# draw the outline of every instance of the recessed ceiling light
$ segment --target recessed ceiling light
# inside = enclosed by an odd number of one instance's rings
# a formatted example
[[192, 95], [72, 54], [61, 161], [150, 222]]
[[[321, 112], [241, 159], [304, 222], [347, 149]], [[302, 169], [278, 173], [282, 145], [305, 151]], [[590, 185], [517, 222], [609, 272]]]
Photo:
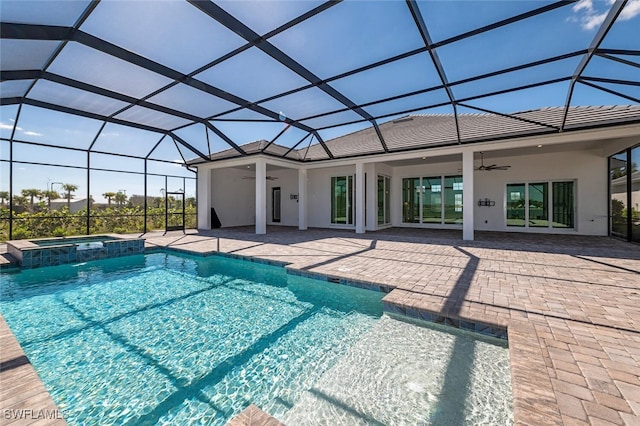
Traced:
[[543, 146], [540, 144], [536, 146], [539, 148], [540, 148]]
[[425, 160], [427, 158], [424, 156], [423, 155], [422, 160]]

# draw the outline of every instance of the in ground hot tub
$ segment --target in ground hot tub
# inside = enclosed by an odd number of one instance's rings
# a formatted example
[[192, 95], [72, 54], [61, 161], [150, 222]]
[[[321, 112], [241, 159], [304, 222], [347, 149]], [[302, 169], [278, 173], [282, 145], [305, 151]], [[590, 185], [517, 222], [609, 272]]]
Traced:
[[7, 241], [7, 250], [17, 261], [20, 266], [25, 269], [110, 258], [144, 253], [144, 238], [126, 237], [114, 235], [95, 235], [83, 237], [66, 237], [30, 240]]

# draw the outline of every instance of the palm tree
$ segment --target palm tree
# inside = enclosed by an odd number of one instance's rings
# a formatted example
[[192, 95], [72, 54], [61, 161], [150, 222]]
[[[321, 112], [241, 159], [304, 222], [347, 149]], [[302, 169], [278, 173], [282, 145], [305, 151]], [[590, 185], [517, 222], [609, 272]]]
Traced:
[[26, 196], [22, 196], [16, 195], [13, 198], [13, 202], [15, 206], [23, 206], [27, 204], [28, 199]]
[[41, 195], [41, 191], [37, 189], [25, 189], [21, 190], [22, 196], [27, 197], [30, 199], [30, 209], [33, 213], [34, 207], [34, 198], [36, 197], [40, 197]]
[[73, 192], [78, 189], [78, 186], [74, 184], [67, 183], [62, 185], [63, 188], [67, 193], [66, 197], [69, 210], [70, 212], [70, 206], [72, 196], [73, 198], [72, 192]]
[[58, 192], [50, 190], [45, 190], [47, 191], [42, 191], [42, 196], [47, 199], [47, 201], [48, 209], [51, 210], [51, 200], [54, 199], [60, 198], [60, 194]]
[[111, 204], [112, 198], [116, 197], [116, 193], [114, 192], [106, 192], [101, 195], [106, 198], [107, 198], [108, 202], [108, 206], [112, 205]]
[[9, 197], [9, 192], [7, 191], [0, 191], [0, 196], [1, 204], [4, 205], [5, 205], [6, 201]]
[[124, 205], [125, 202], [126, 204], [127, 198], [126, 194], [123, 193], [119, 191], [119, 192], [115, 194], [114, 199], [116, 203], [120, 206]]

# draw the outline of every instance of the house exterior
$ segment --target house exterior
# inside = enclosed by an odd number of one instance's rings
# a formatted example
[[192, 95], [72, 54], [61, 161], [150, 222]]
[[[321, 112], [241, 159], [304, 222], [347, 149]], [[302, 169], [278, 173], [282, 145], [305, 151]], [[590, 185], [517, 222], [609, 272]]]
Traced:
[[320, 143], [294, 150], [264, 140], [241, 146], [248, 155], [231, 157], [232, 151], [214, 154], [212, 162], [196, 164], [198, 175], [198, 228], [211, 228], [211, 208], [215, 210], [223, 227], [254, 225], [257, 234], [265, 234], [267, 225], [346, 229], [363, 233], [389, 227], [460, 229], [464, 240], [473, 240], [475, 231], [488, 231], [596, 235], [610, 235], [611, 198], [620, 197], [620, 182], [610, 183], [611, 156], [630, 151], [640, 143], [640, 106], [616, 106], [612, 107], [573, 107], [569, 109], [566, 131], [558, 132], [553, 129], [562, 118], [563, 108], [547, 108], [514, 114], [510, 117], [493, 114], [459, 114], [457, 126], [451, 114], [407, 115], [379, 126], [387, 149], [381, 149], [375, 129], [370, 128], [325, 142], [335, 158], [329, 158]]
[[57, 199], [51, 200], [51, 210], [59, 210], [64, 207], [69, 207], [70, 213], [75, 213], [79, 211], [87, 209], [87, 199], [85, 198], [73, 199], [69, 202], [66, 198]]

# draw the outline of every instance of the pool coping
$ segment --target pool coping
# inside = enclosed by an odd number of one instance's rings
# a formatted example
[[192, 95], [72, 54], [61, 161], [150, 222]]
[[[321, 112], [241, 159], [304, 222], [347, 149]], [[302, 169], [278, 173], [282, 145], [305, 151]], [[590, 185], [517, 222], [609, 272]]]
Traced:
[[3, 317], [0, 313], [0, 338], [2, 349], [0, 353], [0, 381], [2, 385], [0, 392], [0, 414], [4, 420], [2, 424], [10, 425], [29, 424], [33, 422], [43, 425], [66, 425], [64, 418], [64, 411], [58, 408], [42, 381], [28, 359], [19, 343]]

